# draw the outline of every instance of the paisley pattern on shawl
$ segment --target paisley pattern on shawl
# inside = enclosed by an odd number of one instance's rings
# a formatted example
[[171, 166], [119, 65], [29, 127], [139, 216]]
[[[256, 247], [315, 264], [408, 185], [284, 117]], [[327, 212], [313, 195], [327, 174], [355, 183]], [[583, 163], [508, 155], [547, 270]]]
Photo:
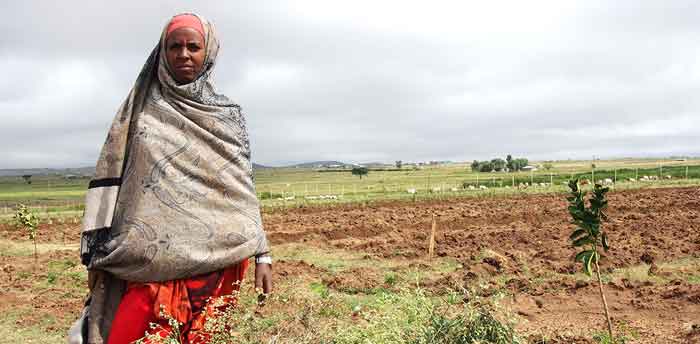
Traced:
[[[108, 333], [110, 318], [109, 310], [121, 297], [116, 281], [154, 282], [185, 278], [222, 269], [255, 255], [270, 252], [263, 228], [253, 181], [250, 149], [245, 120], [239, 106], [215, 90], [212, 74], [220, 44], [211, 24], [200, 16], [205, 32], [205, 58], [202, 71], [192, 83], [179, 86], [170, 74], [165, 55], [165, 30], [141, 71], [131, 91], [114, 118], [98, 160], [95, 179], [90, 182], [82, 225], [81, 258], [89, 270], [104, 273], [92, 290], [91, 312], [99, 320], [90, 319], [93, 328], [99, 328], [102, 334]], [[97, 334], [91, 333], [94, 342], [100, 342]]]

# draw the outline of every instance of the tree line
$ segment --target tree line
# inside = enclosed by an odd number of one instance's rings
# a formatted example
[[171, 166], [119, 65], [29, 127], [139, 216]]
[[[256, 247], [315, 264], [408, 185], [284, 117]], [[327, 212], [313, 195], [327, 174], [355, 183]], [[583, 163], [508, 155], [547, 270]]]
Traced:
[[507, 171], [520, 171], [523, 167], [528, 166], [528, 162], [529, 162], [527, 158], [513, 158], [509, 153], [505, 160], [501, 158], [495, 158], [489, 161], [482, 161], [474, 160], [471, 165], [472, 171], [485, 172], [499, 171], [503, 171], [507, 169]]

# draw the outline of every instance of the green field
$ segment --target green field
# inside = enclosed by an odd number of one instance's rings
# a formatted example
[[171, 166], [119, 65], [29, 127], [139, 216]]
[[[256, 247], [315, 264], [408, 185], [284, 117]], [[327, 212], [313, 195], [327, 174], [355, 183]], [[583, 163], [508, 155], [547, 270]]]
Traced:
[[[659, 160], [651, 159], [619, 159], [615, 160], [597, 160], [593, 169], [591, 161], [551, 161], [552, 169], [529, 172], [506, 173], [502, 172], [482, 173], [472, 172], [468, 164], [429, 165], [420, 167], [405, 167], [401, 169], [370, 170], [369, 174], [361, 178], [351, 174], [350, 170], [334, 170], [299, 168], [282, 168], [260, 169], [255, 172], [256, 188], [263, 207], [281, 207], [305, 204], [387, 200], [409, 200], [416, 199], [507, 195], [515, 193], [556, 192], [566, 191], [565, 181], [574, 178], [596, 181], [610, 179], [614, 188], [632, 188], [671, 185], [700, 185], [700, 159]], [[20, 177], [0, 177], [0, 218], [11, 217], [12, 209], [18, 203], [28, 204], [43, 216], [79, 216], [83, 209], [83, 200], [90, 178], [67, 179], [62, 176], [34, 176], [30, 185]], [[639, 182], [643, 175], [655, 180]], [[544, 162], [534, 162], [533, 165], [544, 165]], [[407, 190], [416, 190], [412, 194]]]

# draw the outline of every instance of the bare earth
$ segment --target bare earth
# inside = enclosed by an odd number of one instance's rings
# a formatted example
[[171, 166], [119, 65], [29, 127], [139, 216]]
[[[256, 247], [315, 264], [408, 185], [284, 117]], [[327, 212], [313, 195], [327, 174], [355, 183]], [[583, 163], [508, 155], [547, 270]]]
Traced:
[[[373, 259], [398, 261], [413, 264], [423, 265], [433, 214], [437, 222], [436, 253], [439, 257], [449, 257], [461, 263], [462, 268], [423, 280], [423, 286], [438, 293], [444, 288], [470, 288], [479, 280], [487, 285], [475, 291], [484, 296], [506, 290], [505, 306], [520, 318], [518, 330], [524, 333], [536, 333], [554, 337], [560, 334], [569, 334], [584, 341], [586, 328], [605, 329], [596, 283], [579, 273], [581, 267], [571, 262], [575, 252], [567, 240], [571, 231], [564, 194], [498, 198], [479, 198], [411, 203], [395, 202], [298, 208], [263, 214], [265, 226], [273, 245], [297, 243], [310, 247], [366, 253]], [[639, 343], [700, 343], [700, 187], [629, 190], [609, 193], [609, 221], [605, 226], [613, 246], [603, 259], [601, 268], [605, 271], [605, 290], [615, 323], [637, 332]], [[60, 244], [65, 250], [45, 249], [40, 255], [36, 266], [32, 255], [0, 254], [0, 313], [27, 307], [32, 312], [20, 312], [16, 320], [16, 326], [39, 326], [47, 313], [56, 318], [55, 323], [40, 325], [46, 329], [63, 330], [78, 313], [85, 293], [78, 275], [83, 268], [78, 263], [79, 224], [42, 225], [40, 229], [40, 248]], [[381, 283], [382, 270], [366, 268], [346, 271], [333, 279], [323, 281], [330, 287], [368, 287]], [[312, 281], [323, 275], [323, 271], [303, 261], [283, 261], [276, 264], [275, 277], [278, 281], [302, 274]], [[41, 284], [51, 277], [47, 267], [50, 262], [63, 262], [61, 273], [75, 271], [75, 283]], [[0, 240], [31, 244], [8, 225], [0, 225]]]

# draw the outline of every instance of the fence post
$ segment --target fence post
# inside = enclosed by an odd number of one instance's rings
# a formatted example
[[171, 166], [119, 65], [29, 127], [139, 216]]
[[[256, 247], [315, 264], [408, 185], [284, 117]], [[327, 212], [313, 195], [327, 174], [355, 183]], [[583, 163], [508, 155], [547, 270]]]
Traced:
[[428, 259], [432, 259], [434, 252], [435, 243], [436, 227], [436, 217], [434, 213], [432, 216], [431, 236], [430, 234], [429, 240]]
[[617, 171], [618, 170], [614, 169], [614, 179], [613, 183], [616, 184], [617, 180]]
[[512, 187], [514, 188], [515, 187], [514, 176], [515, 175], [511, 174], [512, 180]]
[[688, 177], [688, 166], [686, 166], [685, 171], [685, 178], [687, 181]]
[[636, 168], [635, 171], [635, 180], [638, 180], [639, 176], [638, 178], [638, 168]]
[[475, 177], [477, 177], [476, 182], [478, 188], [479, 186], [479, 175], [477, 172], [477, 176]]

